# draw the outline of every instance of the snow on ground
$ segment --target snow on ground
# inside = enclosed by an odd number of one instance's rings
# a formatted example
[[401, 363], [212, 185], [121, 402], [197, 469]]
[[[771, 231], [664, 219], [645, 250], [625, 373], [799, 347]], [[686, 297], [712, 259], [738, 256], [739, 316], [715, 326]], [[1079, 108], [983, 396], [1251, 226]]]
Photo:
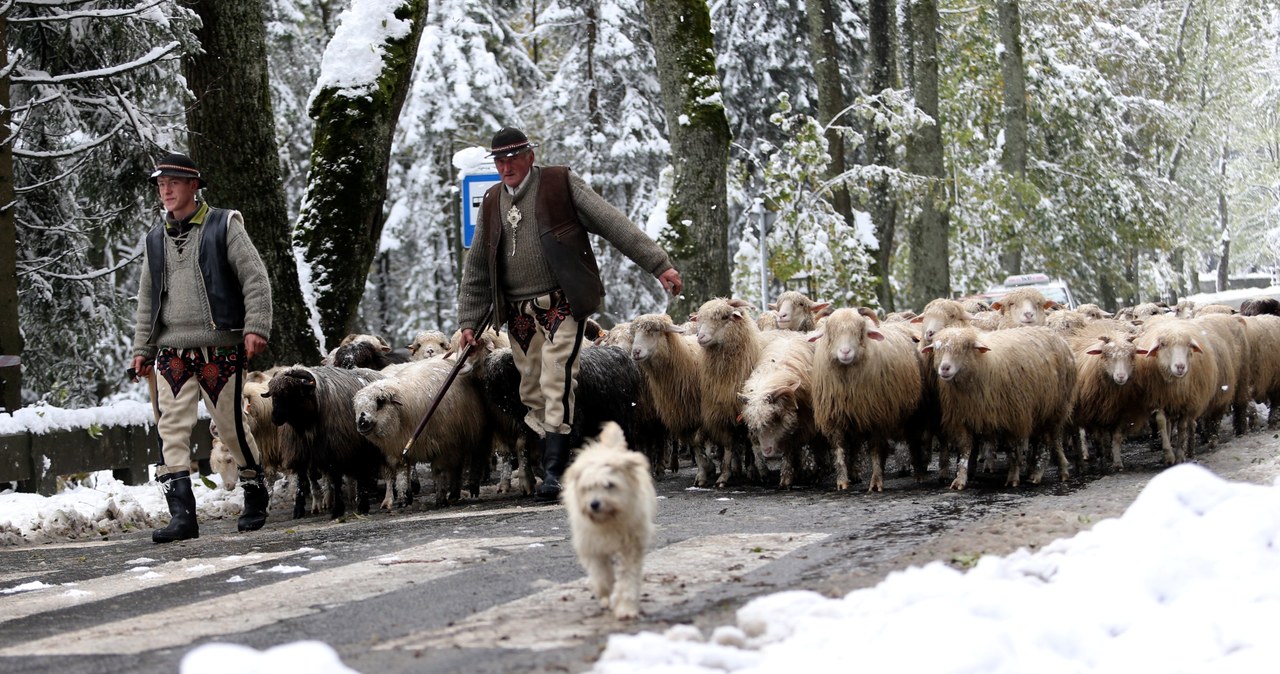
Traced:
[[1280, 660], [1280, 643], [1272, 632], [1280, 616], [1280, 480], [1271, 486], [1229, 482], [1201, 467], [1186, 463], [1155, 476], [1122, 517], [1101, 521], [1091, 529], [1032, 553], [1022, 550], [1006, 557], [984, 557], [967, 573], [936, 562], [892, 574], [878, 585], [834, 600], [805, 590], [758, 597], [737, 612], [737, 624], [720, 626], [707, 636], [691, 625], [676, 626], [661, 634], [614, 635], [592, 671], [601, 674], [660, 672], [685, 674], [826, 671], [852, 665], [870, 671], [928, 671], [932, 674], [1021, 672], [1272, 672]]

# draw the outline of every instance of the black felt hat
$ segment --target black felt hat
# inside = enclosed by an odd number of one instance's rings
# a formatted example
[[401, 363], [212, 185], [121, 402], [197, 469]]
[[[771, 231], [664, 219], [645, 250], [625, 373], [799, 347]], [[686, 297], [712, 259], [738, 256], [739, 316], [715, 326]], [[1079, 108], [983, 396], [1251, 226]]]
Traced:
[[495, 134], [492, 141], [490, 151], [487, 157], [510, 157], [515, 156], [539, 146], [537, 143], [531, 143], [526, 135], [520, 129], [512, 127], [504, 127]]
[[197, 180], [200, 188], [204, 188], [208, 184], [195, 164], [187, 155], [176, 153], [166, 155], [157, 165], [149, 177], [149, 182], [155, 186], [159, 177], [164, 176], [193, 179]]

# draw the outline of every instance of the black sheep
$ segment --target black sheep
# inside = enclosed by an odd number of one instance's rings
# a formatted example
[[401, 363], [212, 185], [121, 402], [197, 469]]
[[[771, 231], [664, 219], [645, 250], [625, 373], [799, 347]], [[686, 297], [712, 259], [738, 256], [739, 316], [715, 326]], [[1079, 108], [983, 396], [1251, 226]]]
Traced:
[[322, 366], [310, 368], [296, 367], [280, 373], [271, 379], [263, 396], [272, 399], [272, 422], [280, 428], [281, 453], [285, 468], [299, 476], [293, 515], [295, 519], [303, 516], [309, 483], [306, 477], [316, 471], [329, 476], [335, 489], [330, 514], [335, 519], [346, 513], [341, 487], [343, 475], [353, 476], [357, 483], [357, 513], [367, 514], [377, 479], [386, 464], [382, 452], [356, 430], [352, 400], [356, 392], [369, 383], [383, 378], [382, 373], [367, 369], [346, 369]]
[[410, 358], [409, 353], [398, 350], [385, 350], [367, 341], [354, 341], [337, 348], [333, 354], [333, 366], [347, 369], [362, 368], [377, 370], [381, 370], [389, 365], [409, 362]]

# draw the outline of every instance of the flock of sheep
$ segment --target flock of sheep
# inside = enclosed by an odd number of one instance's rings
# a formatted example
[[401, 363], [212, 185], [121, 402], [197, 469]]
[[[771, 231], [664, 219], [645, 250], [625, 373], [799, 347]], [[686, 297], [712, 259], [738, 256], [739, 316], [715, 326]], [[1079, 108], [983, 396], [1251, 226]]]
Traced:
[[[1113, 316], [1091, 305], [1064, 310], [1034, 289], [1022, 288], [991, 304], [935, 299], [918, 315], [906, 311], [880, 319], [869, 309], [832, 308], [790, 291], [759, 315], [739, 299], [711, 299], [681, 326], [664, 314], [646, 314], [598, 335], [582, 355], [575, 434], [591, 436], [608, 420], [620, 423], [631, 447], [649, 455], [655, 472], [678, 468], [680, 456], [690, 454], [697, 467], [695, 486], [723, 486], [740, 479], [788, 487], [796, 483], [831, 484], [842, 490], [865, 478], [868, 490], [883, 491], [887, 458], [905, 446], [916, 480], [925, 480], [936, 453], [938, 481], [963, 490], [979, 459], [990, 472], [1000, 451], [1006, 454], [1007, 484], [1040, 483], [1051, 455], [1061, 480], [1090, 465], [1090, 443], [1107, 449], [1096, 458], [1100, 469], [1122, 470], [1122, 440], [1154, 423], [1167, 465], [1191, 459], [1199, 436], [1213, 447], [1223, 418], [1230, 412], [1237, 435], [1257, 423], [1250, 402], [1280, 402], [1280, 317], [1273, 301], [1243, 308], [1139, 305]], [[463, 364], [426, 431], [410, 444], [410, 436], [461, 355], [442, 332], [420, 332], [403, 357], [377, 337], [352, 336], [319, 366], [279, 368], [251, 375], [243, 390], [249, 428], [257, 441], [265, 468], [298, 475], [294, 517], [305, 515], [312, 482], [354, 479], [358, 512], [368, 512], [378, 477], [387, 478], [383, 508], [411, 501], [416, 464], [430, 464], [437, 506], [459, 500], [463, 487], [474, 497], [486, 479], [531, 494], [538, 462], [519, 398], [519, 378], [505, 336], [488, 330]], [[326, 489], [331, 517], [346, 512], [342, 489]]]

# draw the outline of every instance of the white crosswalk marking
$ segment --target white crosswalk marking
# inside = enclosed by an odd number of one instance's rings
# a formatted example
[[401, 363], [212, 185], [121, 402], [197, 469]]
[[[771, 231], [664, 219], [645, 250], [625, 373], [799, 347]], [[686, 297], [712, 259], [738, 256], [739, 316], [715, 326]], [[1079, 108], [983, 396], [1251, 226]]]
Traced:
[[298, 554], [300, 550], [272, 553], [261, 553], [213, 558], [186, 559], [157, 565], [139, 564], [125, 572], [75, 583], [52, 586], [13, 595], [4, 600], [4, 609], [0, 613], [0, 623], [40, 613], [105, 599], [135, 591], [147, 586], [180, 580], [192, 579]]
[[494, 549], [516, 550], [564, 537], [508, 537], [483, 539], [441, 539], [425, 545], [404, 549], [390, 556], [307, 573], [243, 593], [238, 592], [153, 613], [19, 644], [0, 650], [0, 657], [86, 654], [132, 654], [154, 649], [184, 646], [201, 638], [238, 633], [282, 621], [316, 613], [324, 606], [354, 602], [392, 592], [411, 582], [419, 583], [451, 575], [488, 558]]
[[[496, 648], [542, 650], [572, 646], [598, 634], [617, 630], [620, 623], [602, 609], [587, 589], [585, 579], [555, 586], [519, 600], [493, 607], [443, 629], [422, 631], [378, 645], [375, 650], [401, 649], [422, 650], [446, 648]], [[771, 534], [726, 534], [691, 539], [648, 552], [645, 564], [645, 580], [641, 605], [642, 612], [654, 612], [658, 607], [673, 606], [715, 585], [746, 574], [799, 548], [826, 539], [826, 534], [775, 533]]]

